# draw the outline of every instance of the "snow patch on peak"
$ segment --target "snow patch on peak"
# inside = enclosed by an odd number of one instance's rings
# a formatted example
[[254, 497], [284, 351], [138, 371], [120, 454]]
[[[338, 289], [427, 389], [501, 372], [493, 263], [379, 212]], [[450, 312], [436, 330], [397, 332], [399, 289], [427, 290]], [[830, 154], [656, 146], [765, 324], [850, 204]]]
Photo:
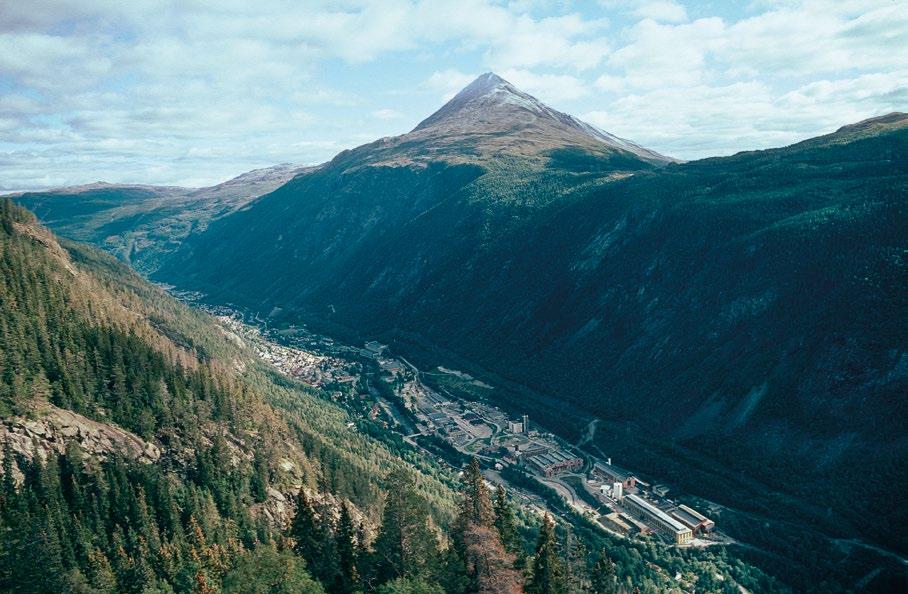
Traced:
[[507, 87], [514, 88], [508, 82], [492, 72], [488, 72], [481, 75], [468, 85], [461, 90], [452, 100], [477, 98], [490, 93], [505, 89]]
[[413, 131], [417, 131], [428, 128], [443, 121], [456, 114], [467, 113], [479, 113], [498, 106], [506, 106], [511, 105], [531, 111], [538, 115], [546, 114], [549, 110], [546, 106], [531, 96], [519, 90], [510, 83], [491, 71], [481, 75], [468, 85], [437, 111], [421, 122]]
[[462, 137], [473, 134], [478, 139], [492, 134], [513, 135], [517, 143], [543, 145], [554, 143], [601, 143], [620, 150], [629, 152], [651, 162], [669, 162], [673, 160], [629, 141], [615, 136], [565, 113], [552, 109], [534, 97], [520, 90], [493, 72], [488, 72], [479, 76], [438, 110], [416, 126], [409, 134], [423, 140], [430, 138]]

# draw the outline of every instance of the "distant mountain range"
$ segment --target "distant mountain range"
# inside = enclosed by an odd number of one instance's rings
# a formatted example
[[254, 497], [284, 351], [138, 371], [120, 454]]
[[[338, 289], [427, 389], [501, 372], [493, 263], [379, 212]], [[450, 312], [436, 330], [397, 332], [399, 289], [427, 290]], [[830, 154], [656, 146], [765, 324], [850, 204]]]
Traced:
[[72, 238], [97, 244], [120, 257], [139, 271], [147, 273], [155, 269], [164, 256], [174, 251], [188, 234], [203, 230], [209, 222], [242, 207], [254, 199], [279, 187], [297, 175], [315, 169], [303, 166], [283, 164], [247, 172], [220, 184], [203, 188], [125, 184], [95, 183], [39, 192], [22, 192], [11, 195], [60, 232]]
[[[449, 363], [499, 382], [504, 403], [542, 417], [551, 428], [575, 434], [594, 416], [602, 419], [594, 444], [659, 477], [744, 512], [740, 534], [761, 533], [763, 521], [844, 538], [860, 537], [905, 553], [907, 516], [902, 495], [906, 490], [908, 365], [908, 115], [899, 113], [871, 119], [789, 147], [681, 163], [557, 112], [492, 74], [484, 74], [410, 132], [345, 151], [317, 169], [285, 171], [283, 181], [260, 183], [255, 191], [190, 197], [136, 187], [25, 194], [17, 198], [60, 232], [103, 245], [163, 282], [203, 292], [211, 302], [229, 302], [267, 315], [275, 324], [305, 321], [314, 326], [391, 341], [395, 348], [427, 365]], [[790, 531], [778, 529], [768, 547], [807, 573]]]

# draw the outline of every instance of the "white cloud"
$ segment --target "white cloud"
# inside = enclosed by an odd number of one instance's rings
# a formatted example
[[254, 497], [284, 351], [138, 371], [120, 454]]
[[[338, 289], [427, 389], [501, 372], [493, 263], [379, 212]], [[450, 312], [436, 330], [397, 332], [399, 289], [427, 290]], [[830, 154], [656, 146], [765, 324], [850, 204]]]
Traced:
[[623, 13], [638, 19], [648, 19], [660, 22], [675, 23], [680, 23], [688, 20], [687, 10], [683, 4], [675, 0], [598, 0], [601, 6], [611, 12]]
[[493, 68], [498, 69], [547, 65], [582, 71], [597, 66], [609, 52], [609, 44], [605, 39], [597, 35], [607, 24], [606, 20], [585, 21], [576, 14], [559, 17], [547, 18], [536, 21], [524, 15], [516, 19], [509, 33], [489, 50], [486, 55], [486, 60]]
[[623, 97], [611, 103], [609, 109], [586, 112], [582, 117], [594, 124], [674, 156], [682, 156], [688, 159], [730, 154], [746, 149], [756, 149], [787, 145], [814, 135], [831, 132], [843, 125], [892, 111], [894, 104], [908, 105], [908, 69], [885, 75], [871, 74], [847, 78], [811, 82], [785, 94], [778, 95], [768, 85], [758, 82], [740, 82], [722, 86], [699, 85], [686, 88], [682, 94], [669, 89], [653, 89]]
[[710, 53], [721, 49], [725, 43], [724, 35], [726, 27], [720, 18], [706, 18], [680, 25], [666, 25], [647, 19], [640, 21], [629, 30], [628, 34], [632, 41], [612, 54], [609, 60], [609, 66], [623, 71], [625, 84], [631, 87], [651, 88], [669, 86], [687, 86], [701, 83], [707, 75], [707, 61]]
[[589, 89], [582, 79], [569, 75], [547, 74], [538, 74], [528, 70], [518, 69], [508, 69], [498, 73], [504, 78], [519, 88], [531, 94], [548, 103], [556, 103], [578, 99], [589, 95]]
[[446, 69], [448, 70], [434, 72], [424, 83], [426, 87], [436, 92], [440, 93], [442, 102], [450, 99], [459, 91], [475, 79], [478, 74], [474, 74], [464, 73], [455, 69]]
[[383, 108], [372, 112], [373, 116], [381, 120], [393, 120], [401, 118], [402, 114], [396, 110], [387, 108]]
[[598, 89], [606, 92], [615, 93], [623, 92], [627, 86], [624, 78], [607, 74], [603, 74], [594, 81], [594, 86]]
[[687, 12], [684, 6], [672, 0], [654, 0], [641, 2], [634, 12], [638, 17], [652, 19], [658, 21], [679, 23], [687, 20]]

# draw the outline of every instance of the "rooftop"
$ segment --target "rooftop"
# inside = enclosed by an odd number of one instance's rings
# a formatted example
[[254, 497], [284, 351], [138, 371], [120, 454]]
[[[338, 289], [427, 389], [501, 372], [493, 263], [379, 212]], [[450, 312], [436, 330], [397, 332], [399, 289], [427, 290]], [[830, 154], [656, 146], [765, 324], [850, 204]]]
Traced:
[[614, 476], [625, 479], [631, 476], [631, 473], [625, 471], [620, 469], [613, 465], [608, 464], [604, 462], [599, 461], [595, 463], [594, 468], [598, 469], [602, 471], [613, 475]]
[[631, 494], [625, 496], [625, 499], [631, 501], [652, 515], [677, 532], [688, 532], [690, 529], [674, 518], [670, 516], [647, 501], [636, 495]]

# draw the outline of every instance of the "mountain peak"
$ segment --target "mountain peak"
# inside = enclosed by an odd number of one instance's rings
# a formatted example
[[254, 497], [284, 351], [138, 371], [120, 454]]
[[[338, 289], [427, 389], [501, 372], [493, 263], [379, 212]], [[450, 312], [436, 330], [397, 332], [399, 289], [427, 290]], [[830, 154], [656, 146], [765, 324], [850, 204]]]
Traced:
[[423, 130], [455, 116], [459, 120], [479, 118], [483, 120], [496, 118], [487, 118], [483, 116], [492, 116], [491, 112], [510, 105], [515, 107], [527, 109], [532, 112], [541, 113], [549, 108], [533, 97], [519, 90], [513, 85], [493, 72], [487, 72], [477, 77], [437, 111], [420, 123], [413, 131]]
[[524, 154], [538, 154], [550, 149], [568, 146], [582, 146], [597, 150], [615, 150], [635, 154], [638, 158], [651, 163], [665, 163], [673, 160], [597, 128], [572, 116], [553, 109], [518, 88], [493, 72], [487, 72], [478, 76], [438, 110], [416, 126], [405, 138], [417, 141], [428, 141], [435, 145], [454, 145], [462, 147], [471, 144], [488, 148], [494, 153], [513, 152]]
[[490, 71], [480, 75], [458, 93], [458, 95], [469, 95], [478, 96], [486, 94], [493, 91], [497, 88], [502, 87], [512, 87], [512, 85], [496, 74]]
[[465, 101], [498, 96], [499, 100], [504, 100], [508, 95], [529, 99], [536, 103], [540, 103], [535, 99], [519, 90], [512, 84], [496, 74], [492, 72], [486, 72], [478, 77], [472, 82], [461, 90], [449, 103], [457, 103]]

